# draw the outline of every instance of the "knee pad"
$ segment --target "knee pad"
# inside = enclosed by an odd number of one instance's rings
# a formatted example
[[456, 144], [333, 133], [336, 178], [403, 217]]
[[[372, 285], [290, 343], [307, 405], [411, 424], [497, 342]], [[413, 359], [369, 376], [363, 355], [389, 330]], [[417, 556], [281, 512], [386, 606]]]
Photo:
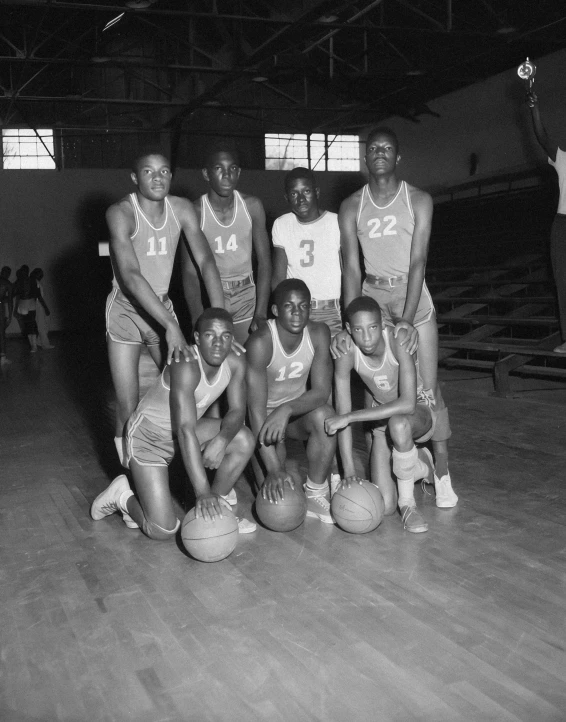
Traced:
[[451, 429], [450, 427], [448, 410], [445, 405], [443, 408], [437, 411], [432, 411], [433, 416], [435, 417], [435, 423], [434, 432], [431, 438], [434, 441], [447, 441], [451, 436]]
[[180, 526], [180, 521], [178, 518], [175, 527], [171, 530], [166, 530], [155, 523], [145, 518], [142, 528], [143, 532], [150, 538], [155, 540], [166, 541], [175, 536]]
[[418, 462], [418, 454], [417, 449], [414, 445], [411, 450], [407, 452], [400, 452], [393, 448], [392, 456], [393, 462], [393, 471], [398, 480], [402, 481], [414, 479], [415, 472], [415, 468]]

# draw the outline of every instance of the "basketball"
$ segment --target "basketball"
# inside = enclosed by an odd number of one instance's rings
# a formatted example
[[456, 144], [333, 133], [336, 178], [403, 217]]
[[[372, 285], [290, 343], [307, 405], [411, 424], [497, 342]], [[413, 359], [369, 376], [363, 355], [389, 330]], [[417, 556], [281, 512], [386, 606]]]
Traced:
[[190, 555], [197, 560], [205, 562], [214, 562], [219, 561], [229, 556], [236, 546], [238, 539], [238, 522], [232, 511], [223, 506], [222, 511], [222, 518], [216, 517], [214, 521], [206, 521], [201, 517], [195, 517], [195, 507], [187, 513], [182, 523], [181, 533], [184, 546]]
[[365, 479], [362, 484], [356, 483], [352, 484], [350, 488], [341, 487], [333, 496], [331, 500], [331, 509], [333, 517], [339, 526], [347, 532], [360, 534], [372, 531], [378, 527], [382, 520], [384, 512], [384, 504], [382, 496], [378, 488]]
[[307, 500], [299, 481], [295, 479], [295, 487], [294, 491], [287, 483], [285, 486], [283, 500], [279, 499], [277, 504], [271, 503], [262, 497], [261, 490], [258, 494], [255, 501], [257, 515], [263, 525], [271, 530], [279, 532], [285, 532], [293, 530], [302, 524], [306, 516], [307, 504]]

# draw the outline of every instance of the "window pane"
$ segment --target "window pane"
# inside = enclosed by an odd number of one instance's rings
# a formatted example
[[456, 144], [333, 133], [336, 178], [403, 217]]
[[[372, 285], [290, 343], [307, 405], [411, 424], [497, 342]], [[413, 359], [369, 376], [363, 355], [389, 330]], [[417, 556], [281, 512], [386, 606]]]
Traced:
[[56, 165], [52, 157], [54, 151], [53, 132], [49, 129], [41, 129], [35, 130], [27, 128], [19, 129], [6, 129], [2, 131], [3, 139], [3, 168], [8, 169], [20, 168], [25, 169], [44, 168], [55, 169]]

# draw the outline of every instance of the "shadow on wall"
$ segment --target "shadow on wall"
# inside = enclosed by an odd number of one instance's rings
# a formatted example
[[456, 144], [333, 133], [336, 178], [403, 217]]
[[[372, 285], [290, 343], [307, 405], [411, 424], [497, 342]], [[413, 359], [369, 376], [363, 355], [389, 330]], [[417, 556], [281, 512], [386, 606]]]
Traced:
[[77, 243], [61, 254], [52, 265], [52, 283], [53, 293], [57, 295], [57, 303], [61, 316], [61, 327], [65, 330], [104, 336], [105, 322], [105, 300], [110, 290], [112, 274], [109, 258], [98, 256], [98, 241], [108, 240], [108, 231], [105, 219], [105, 212], [115, 199], [113, 195], [102, 193], [94, 193], [85, 197], [78, 205], [76, 210], [75, 225], [77, 229]]

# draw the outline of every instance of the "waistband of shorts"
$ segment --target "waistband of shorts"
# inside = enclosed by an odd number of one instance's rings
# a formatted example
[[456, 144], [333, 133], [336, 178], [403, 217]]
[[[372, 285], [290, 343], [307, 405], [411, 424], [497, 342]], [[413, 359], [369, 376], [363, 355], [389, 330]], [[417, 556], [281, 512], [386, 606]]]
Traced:
[[[142, 308], [141, 304], [135, 299], [125, 294], [119, 289], [117, 295], [128, 301], [131, 305], [138, 308]], [[163, 303], [166, 303], [170, 301], [168, 294], [161, 294], [163, 295], [156, 294], [157, 298]]]
[[226, 280], [221, 280], [223, 289], [231, 289], [241, 287], [245, 287], [254, 284], [253, 274], [249, 274], [246, 278], [236, 280], [232, 281]]
[[409, 277], [407, 273], [399, 276], [387, 277], [377, 277], [367, 273], [365, 280], [369, 285], [375, 287], [392, 288], [398, 285], [407, 285]]
[[340, 299], [329, 299], [325, 300], [317, 299], [311, 299], [311, 309], [313, 310], [323, 308], [327, 306], [330, 306], [339, 310], [340, 306]]

